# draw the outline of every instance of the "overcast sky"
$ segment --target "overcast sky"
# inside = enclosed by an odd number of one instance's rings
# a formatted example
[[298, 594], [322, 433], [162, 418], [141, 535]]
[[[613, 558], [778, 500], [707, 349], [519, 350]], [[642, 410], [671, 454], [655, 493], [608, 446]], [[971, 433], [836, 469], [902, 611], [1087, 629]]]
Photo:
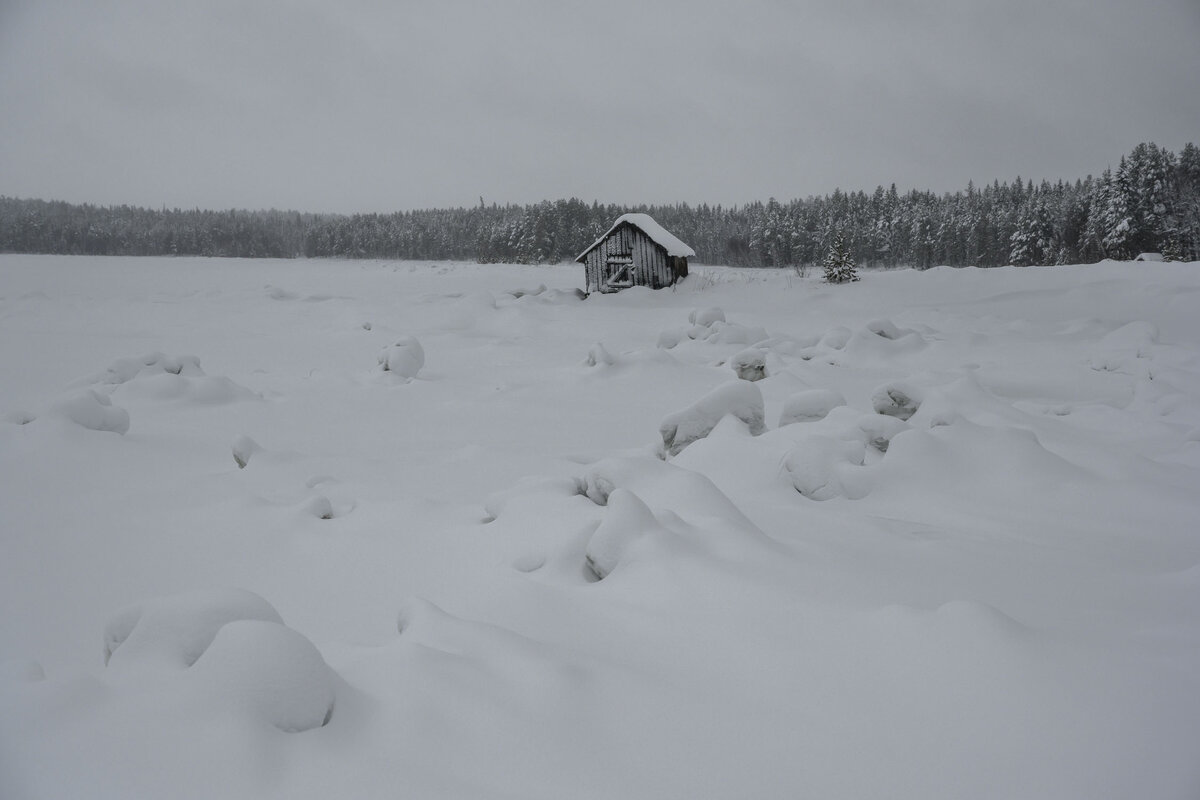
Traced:
[[887, 186], [947, 191], [998, 178], [1073, 179], [1101, 171], [1143, 140], [1177, 151], [1188, 141], [1200, 142], [1200, 0], [871, 0], [499, 2], [344, 0], [0, 0], [0, 195], [154, 207], [275, 208], [338, 212], [385, 211], [572, 197], [625, 204], [677, 202], [730, 204]]

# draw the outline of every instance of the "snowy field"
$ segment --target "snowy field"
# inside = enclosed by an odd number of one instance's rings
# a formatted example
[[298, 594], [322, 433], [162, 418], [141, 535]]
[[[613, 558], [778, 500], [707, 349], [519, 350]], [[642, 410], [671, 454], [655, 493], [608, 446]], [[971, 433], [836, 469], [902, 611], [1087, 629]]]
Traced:
[[582, 267], [364, 262], [0, 257], [0, 798], [39, 798], [999, 798], [1196, 800], [1200, 784], [1200, 263], [874, 272], [855, 285], [827, 286], [815, 276], [698, 267], [677, 289], [578, 298]]

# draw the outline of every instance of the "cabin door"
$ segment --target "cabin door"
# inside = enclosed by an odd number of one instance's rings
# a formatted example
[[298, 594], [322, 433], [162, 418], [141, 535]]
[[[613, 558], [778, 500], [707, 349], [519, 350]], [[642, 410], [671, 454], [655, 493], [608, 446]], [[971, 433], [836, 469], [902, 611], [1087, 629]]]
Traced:
[[615, 291], [622, 288], [627, 288], [634, 285], [634, 266], [632, 257], [629, 253], [619, 255], [609, 255], [606, 260], [604, 271], [603, 290], [610, 291]]

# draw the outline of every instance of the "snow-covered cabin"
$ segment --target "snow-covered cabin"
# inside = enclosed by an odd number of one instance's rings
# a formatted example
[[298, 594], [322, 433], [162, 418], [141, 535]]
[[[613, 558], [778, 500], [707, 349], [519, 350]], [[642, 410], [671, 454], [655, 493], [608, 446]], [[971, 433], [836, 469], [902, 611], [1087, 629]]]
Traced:
[[692, 249], [662, 227], [649, 215], [642, 213], [631, 213], [620, 216], [610, 229], [575, 259], [585, 265], [587, 291], [613, 292], [632, 286], [646, 286], [656, 289], [671, 285], [688, 274], [688, 258], [696, 255]]
[[1135, 259], [1135, 261], [1142, 262], [1161, 262], [1165, 259], [1162, 254], [1154, 252], [1145, 252], [1138, 255]]

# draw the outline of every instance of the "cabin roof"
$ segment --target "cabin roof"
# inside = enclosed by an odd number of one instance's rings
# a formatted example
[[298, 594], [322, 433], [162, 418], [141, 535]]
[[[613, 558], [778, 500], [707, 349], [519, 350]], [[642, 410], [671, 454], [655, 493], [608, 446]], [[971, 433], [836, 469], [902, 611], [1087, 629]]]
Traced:
[[576, 262], [582, 262], [590, 252], [598, 246], [623, 224], [630, 224], [639, 229], [649, 238], [664, 249], [668, 256], [689, 257], [695, 256], [694, 250], [666, 230], [647, 214], [643, 213], [627, 213], [618, 218], [608, 231], [600, 237], [577, 257]]

